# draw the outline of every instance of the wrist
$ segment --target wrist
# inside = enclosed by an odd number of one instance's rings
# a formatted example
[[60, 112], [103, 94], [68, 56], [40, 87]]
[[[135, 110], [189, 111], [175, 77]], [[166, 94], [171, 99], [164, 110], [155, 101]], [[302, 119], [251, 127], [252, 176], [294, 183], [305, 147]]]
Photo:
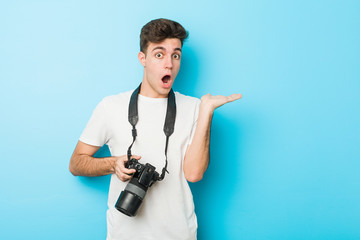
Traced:
[[199, 112], [200, 114], [204, 114], [212, 116], [215, 109], [215, 107], [211, 104], [208, 102], [204, 100], [201, 100]]
[[110, 169], [111, 174], [113, 174], [117, 171], [115, 170], [116, 168], [116, 163], [118, 158], [116, 157], [109, 157]]

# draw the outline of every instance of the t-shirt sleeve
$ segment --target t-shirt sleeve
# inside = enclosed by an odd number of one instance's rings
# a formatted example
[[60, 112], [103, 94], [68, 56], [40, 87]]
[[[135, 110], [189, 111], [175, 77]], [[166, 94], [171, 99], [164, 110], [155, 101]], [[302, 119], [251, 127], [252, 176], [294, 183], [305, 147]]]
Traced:
[[104, 98], [96, 107], [92, 114], [92, 115], [85, 128], [79, 140], [87, 144], [95, 146], [102, 146], [107, 143], [108, 139], [108, 128], [106, 120], [107, 120], [106, 113], [106, 106]]
[[193, 118], [194, 120], [192, 128], [190, 137], [188, 145], [190, 145], [192, 142], [195, 132], [197, 126], [198, 116], [199, 114], [200, 100], [196, 102], [195, 110], [194, 112], [194, 116]]

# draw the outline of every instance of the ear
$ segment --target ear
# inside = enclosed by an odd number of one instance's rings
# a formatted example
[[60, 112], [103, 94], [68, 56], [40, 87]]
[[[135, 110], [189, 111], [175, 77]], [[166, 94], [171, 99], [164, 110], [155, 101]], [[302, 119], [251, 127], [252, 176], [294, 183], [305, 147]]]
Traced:
[[145, 53], [144, 53], [140, 51], [138, 54], [138, 58], [141, 64], [145, 67], [146, 66], [145, 62], [146, 64], [146, 57]]

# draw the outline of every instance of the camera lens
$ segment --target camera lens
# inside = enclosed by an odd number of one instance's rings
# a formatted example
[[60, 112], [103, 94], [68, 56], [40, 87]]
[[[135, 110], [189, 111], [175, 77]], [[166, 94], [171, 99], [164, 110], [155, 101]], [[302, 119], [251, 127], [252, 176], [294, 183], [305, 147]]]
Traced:
[[136, 195], [128, 191], [122, 191], [120, 196], [115, 206], [117, 210], [118, 210], [128, 216], [135, 216], [142, 202], [142, 199], [141, 199]]
[[147, 188], [138, 183], [138, 179], [132, 178], [125, 188], [121, 193], [115, 206], [117, 210], [129, 216], [135, 216], [146, 194]]

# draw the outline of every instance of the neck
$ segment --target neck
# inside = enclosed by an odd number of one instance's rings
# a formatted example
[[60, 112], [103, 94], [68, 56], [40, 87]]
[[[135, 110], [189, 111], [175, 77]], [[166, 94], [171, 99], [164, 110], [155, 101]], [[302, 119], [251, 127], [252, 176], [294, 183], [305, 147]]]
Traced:
[[142, 82], [140, 91], [139, 93], [140, 95], [152, 98], [166, 98], [168, 97], [168, 93], [166, 93], [162, 94], [156, 91], [148, 82], [144, 77]]

